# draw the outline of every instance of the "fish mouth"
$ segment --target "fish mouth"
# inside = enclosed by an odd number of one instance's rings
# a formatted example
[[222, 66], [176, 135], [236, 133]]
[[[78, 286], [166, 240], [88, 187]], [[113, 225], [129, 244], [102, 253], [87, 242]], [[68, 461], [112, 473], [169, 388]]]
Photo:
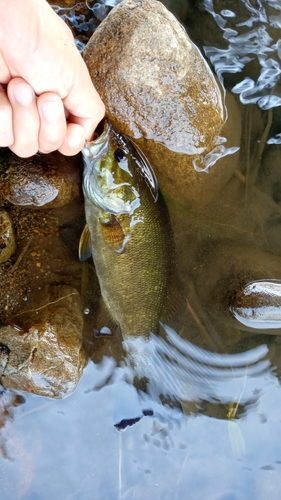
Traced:
[[[107, 118], [104, 118], [98, 126], [96, 132], [92, 141], [87, 141], [82, 151], [84, 161], [83, 188], [84, 196], [87, 198], [102, 210], [110, 213], [114, 215], [125, 214], [131, 214], [139, 205], [139, 194], [137, 190], [127, 182], [115, 184], [113, 175], [107, 167], [101, 169], [101, 164], [102, 158], [108, 154], [110, 146], [110, 137], [112, 133], [117, 136], [114, 128]], [[124, 200], [122, 196], [118, 191], [128, 185], [131, 189], [133, 196], [133, 200]]]
[[95, 132], [92, 141], [86, 141], [84, 148], [82, 149], [82, 153], [85, 158], [95, 159], [102, 155], [108, 146], [110, 131], [112, 127], [107, 118], [104, 118], [98, 125]]
[[97, 141], [98, 140], [100, 136], [102, 136], [105, 132], [109, 123], [108, 124], [108, 120], [105, 116], [98, 124], [94, 132], [93, 137], [91, 140], [93, 141]]

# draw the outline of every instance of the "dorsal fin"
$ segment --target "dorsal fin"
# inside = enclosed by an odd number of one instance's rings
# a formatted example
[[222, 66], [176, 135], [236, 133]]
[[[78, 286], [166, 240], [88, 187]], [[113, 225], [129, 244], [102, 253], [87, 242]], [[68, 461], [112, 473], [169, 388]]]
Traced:
[[143, 177], [152, 195], [155, 202], [157, 201], [158, 197], [158, 191], [159, 191], [157, 178], [151, 165], [149, 161], [136, 143], [132, 139], [125, 135], [121, 133], [112, 126], [116, 137], [120, 145], [120, 146], [127, 147], [132, 157], [135, 161], [138, 167], [140, 173]]

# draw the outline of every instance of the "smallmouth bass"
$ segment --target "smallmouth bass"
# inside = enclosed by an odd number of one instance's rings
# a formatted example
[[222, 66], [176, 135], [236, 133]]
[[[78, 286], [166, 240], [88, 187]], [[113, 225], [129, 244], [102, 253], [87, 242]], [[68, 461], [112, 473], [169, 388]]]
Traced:
[[[86, 225], [81, 237], [79, 248], [80, 260], [84, 260], [92, 254], [100, 286], [103, 303], [100, 308], [98, 328], [113, 324], [120, 328], [123, 337], [134, 336], [144, 336], [148, 338], [150, 333], [157, 333], [161, 317], [168, 299], [169, 283], [173, 280], [174, 264], [174, 244], [168, 211], [158, 187], [157, 180], [147, 160], [133, 143], [126, 137], [120, 134], [108, 121], [104, 120], [102, 133], [98, 138], [87, 143], [82, 151], [84, 160], [83, 187], [85, 201]], [[104, 322], [106, 309], [108, 316], [107, 324]]]

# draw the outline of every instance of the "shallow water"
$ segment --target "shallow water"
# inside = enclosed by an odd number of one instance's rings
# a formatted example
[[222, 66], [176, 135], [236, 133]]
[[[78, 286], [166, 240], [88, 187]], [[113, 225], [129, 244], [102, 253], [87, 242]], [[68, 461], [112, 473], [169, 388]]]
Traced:
[[[186, 309], [178, 324], [162, 327], [167, 340], [155, 337], [146, 350], [146, 362], [138, 364], [137, 375], [150, 377], [147, 393], [138, 393], [132, 384], [134, 374], [130, 360], [124, 359], [121, 342], [116, 338], [93, 338], [91, 293], [85, 294], [86, 327], [86, 345], [91, 359], [74, 394], [61, 401], [22, 393], [23, 400], [6, 390], [0, 398], [0, 464], [1, 498], [30, 500], [55, 498], [72, 499], [178, 499], [182, 498], [220, 500], [279, 499], [281, 491], [280, 413], [281, 331], [249, 331], [229, 314], [227, 298], [233, 293], [237, 279], [281, 279], [280, 210], [281, 193], [279, 165], [280, 161], [279, 69], [280, 65], [280, 8], [275, 1], [237, 2], [235, 13], [231, 1], [172, 2], [166, 1], [186, 26], [188, 32], [206, 56], [229, 91], [234, 90], [243, 120], [243, 130], [239, 171], [205, 209], [188, 212], [169, 200], [169, 206], [175, 235], [180, 275], [186, 299]], [[137, 421], [125, 431], [119, 433], [115, 425], [130, 419]], [[133, 344], [130, 351], [139, 350], [141, 346]], [[175, 327], [182, 337], [177, 336], [170, 327]]]

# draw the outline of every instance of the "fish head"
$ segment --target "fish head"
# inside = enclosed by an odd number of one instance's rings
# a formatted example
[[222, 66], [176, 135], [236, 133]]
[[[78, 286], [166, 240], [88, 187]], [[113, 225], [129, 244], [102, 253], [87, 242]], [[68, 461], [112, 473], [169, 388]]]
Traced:
[[106, 118], [102, 123], [103, 131], [98, 137], [91, 141], [87, 142], [82, 151], [84, 162], [83, 186], [84, 196], [105, 212], [115, 215], [122, 214], [133, 214], [136, 209], [140, 206], [141, 202], [140, 198], [143, 187], [143, 182], [147, 184], [155, 201], [158, 195], [158, 184], [154, 173], [146, 159], [137, 147], [126, 137], [117, 131]]

